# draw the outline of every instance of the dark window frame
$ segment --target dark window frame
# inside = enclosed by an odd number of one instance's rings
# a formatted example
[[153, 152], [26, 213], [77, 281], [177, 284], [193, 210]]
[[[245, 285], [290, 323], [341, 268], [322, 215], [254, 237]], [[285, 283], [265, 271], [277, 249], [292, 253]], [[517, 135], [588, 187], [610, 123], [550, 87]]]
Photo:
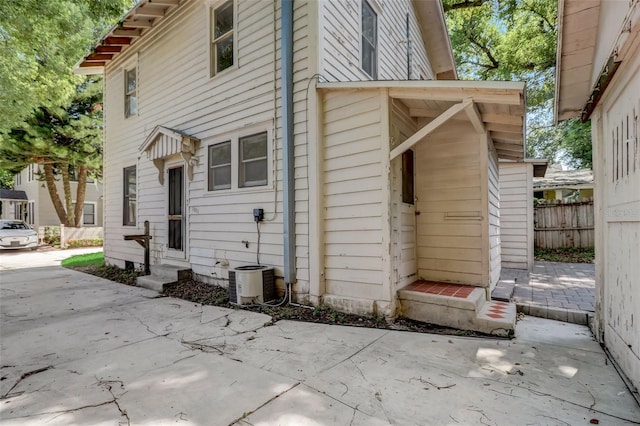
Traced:
[[[123, 169], [123, 226], [136, 226], [136, 208], [135, 206], [137, 198], [137, 181], [136, 166], [130, 166]], [[129, 191], [129, 186], [128, 184], [132, 174], [135, 184], [135, 193], [132, 195]], [[132, 211], [132, 201], [134, 206]]]

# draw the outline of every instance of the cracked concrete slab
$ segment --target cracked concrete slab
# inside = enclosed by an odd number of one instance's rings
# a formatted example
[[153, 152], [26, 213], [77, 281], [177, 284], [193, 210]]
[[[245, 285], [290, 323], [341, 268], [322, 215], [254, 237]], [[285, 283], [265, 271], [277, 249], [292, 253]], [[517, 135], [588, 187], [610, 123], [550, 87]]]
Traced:
[[0, 272], [0, 359], [0, 418], [3, 425], [51, 424], [170, 425], [263, 425], [496, 424], [587, 424], [594, 418], [602, 424], [640, 424], [640, 410], [586, 327], [529, 317], [519, 323], [517, 340], [480, 339], [284, 321], [271, 324], [269, 316], [246, 311], [206, 306], [171, 298], [155, 298], [154, 293], [59, 268], [37, 268]]

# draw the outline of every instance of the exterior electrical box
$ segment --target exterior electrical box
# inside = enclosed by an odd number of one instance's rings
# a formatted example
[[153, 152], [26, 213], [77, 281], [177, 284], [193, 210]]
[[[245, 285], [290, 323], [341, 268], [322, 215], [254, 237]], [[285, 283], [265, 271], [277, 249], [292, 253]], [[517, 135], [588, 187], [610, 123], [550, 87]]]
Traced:
[[234, 268], [229, 271], [229, 294], [230, 302], [234, 304], [240, 305], [256, 303], [263, 303], [276, 299], [274, 268], [269, 266], [255, 265], [247, 265]]

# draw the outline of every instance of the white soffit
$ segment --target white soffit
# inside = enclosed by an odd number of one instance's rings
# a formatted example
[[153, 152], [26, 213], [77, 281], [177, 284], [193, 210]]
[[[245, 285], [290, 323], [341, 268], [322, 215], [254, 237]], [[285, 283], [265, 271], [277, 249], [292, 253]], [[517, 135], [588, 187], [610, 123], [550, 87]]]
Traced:
[[591, 79], [593, 72], [594, 55], [596, 50], [600, 12], [601, 0], [560, 0], [558, 11], [558, 32], [559, 36], [556, 69], [556, 102], [555, 109], [556, 121], [578, 117], [586, 104], [592, 89]]

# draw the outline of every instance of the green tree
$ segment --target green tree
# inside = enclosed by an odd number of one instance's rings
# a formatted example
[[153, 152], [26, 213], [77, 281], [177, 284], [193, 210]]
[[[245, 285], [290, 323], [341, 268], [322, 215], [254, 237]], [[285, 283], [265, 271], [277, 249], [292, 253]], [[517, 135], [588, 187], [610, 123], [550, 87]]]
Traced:
[[443, 0], [446, 16], [459, 73], [462, 79], [527, 81], [528, 120], [527, 125], [527, 155], [543, 156], [553, 162], [559, 162], [576, 167], [585, 167], [591, 164], [591, 141], [589, 127], [576, 120], [569, 120], [556, 127], [552, 123], [557, 35], [557, 0]]
[[[85, 195], [87, 176], [99, 178], [101, 174], [102, 150], [102, 102], [101, 79], [87, 78], [77, 89], [71, 102], [63, 107], [41, 107], [19, 126], [3, 137], [0, 147], [0, 168], [16, 173], [33, 163], [41, 164], [43, 168], [41, 179], [45, 182], [51, 199], [61, 223], [70, 226], [79, 226]], [[56, 184], [57, 179], [62, 180], [64, 202], [60, 197]], [[77, 191], [74, 198], [70, 183], [74, 176], [78, 182]], [[75, 197], [76, 202], [74, 209], [72, 201]]]
[[13, 189], [14, 179], [14, 173], [8, 170], [2, 169], [0, 169], [0, 189]]
[[63, 104], [71, 98], [82, 78], [73, 74], [71, 68], [91, 47], [108, 26], [114, 23], [127, 7], [133, 4], [132, 0], [5, 0], [0, 3], [0, 133], [5, 133], [16, 127], [36, 109], [41, 107], [50, 108]]

